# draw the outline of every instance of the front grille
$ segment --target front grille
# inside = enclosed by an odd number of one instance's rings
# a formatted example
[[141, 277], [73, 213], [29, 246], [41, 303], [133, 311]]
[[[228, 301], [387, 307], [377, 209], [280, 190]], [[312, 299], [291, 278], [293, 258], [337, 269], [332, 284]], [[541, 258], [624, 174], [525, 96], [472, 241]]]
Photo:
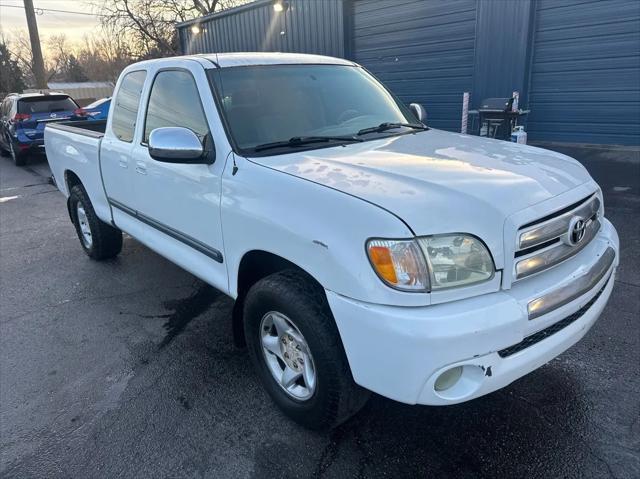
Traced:
[[569, 316], [555, 323], [550, 326], [527, 337], [521, 342], [499, 351], [498, 352], [500, 357], [505, 358], [525, 349], [549, 337], [565, 328], [583, 316], [598, 299], [606, 287], [610, 279], [610, 277], [604, 285], [594, 297], [586, 304], [581, 308]]
[[[601, 208], [600, 198], [594, 194], [576, 203], [519, 228], [514, 256], [514, 267], [513, 274], [516, 281], [538, 273], [550, 268], [573, 256], [589, 244], [597, 234], [601, 226], [599, 215]], [[580, 223], [582, 235], [577, 239], [573, 239], [572, 232]]]

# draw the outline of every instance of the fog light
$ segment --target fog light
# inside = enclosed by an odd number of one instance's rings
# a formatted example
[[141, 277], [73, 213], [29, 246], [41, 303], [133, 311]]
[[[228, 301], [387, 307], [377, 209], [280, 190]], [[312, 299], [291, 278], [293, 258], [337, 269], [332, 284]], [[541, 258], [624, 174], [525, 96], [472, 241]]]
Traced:
[[436, 391], [444, 391], [454, 386], [460, 378], [463, 370], [462, 366], [458, 366], [450, 369], [442, 373], [437, 379], [434, 386]]

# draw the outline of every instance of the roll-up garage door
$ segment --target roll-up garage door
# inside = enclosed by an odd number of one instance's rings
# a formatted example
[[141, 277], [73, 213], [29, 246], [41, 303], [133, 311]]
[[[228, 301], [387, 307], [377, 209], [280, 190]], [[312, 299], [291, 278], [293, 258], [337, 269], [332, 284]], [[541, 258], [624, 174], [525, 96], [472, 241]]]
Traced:
[[537, 7], [529, 103], [532, 111], [528, 123], [529, 136], [532, 140], [603, 144], [640, 145], [640, 0], [587, 1], [583, 0], [538, 0]]
[[476, 13], [476, 0], [429, 1], [421, 0], [356, 0], [353, 5], [353, 51], [355, 60], [373, 73], [405, 103], [418, 102], [425, 106], [428, 114], [428, 125], [459, 132], [463, 91], [471, 91], [474, 62], [474, 48]]

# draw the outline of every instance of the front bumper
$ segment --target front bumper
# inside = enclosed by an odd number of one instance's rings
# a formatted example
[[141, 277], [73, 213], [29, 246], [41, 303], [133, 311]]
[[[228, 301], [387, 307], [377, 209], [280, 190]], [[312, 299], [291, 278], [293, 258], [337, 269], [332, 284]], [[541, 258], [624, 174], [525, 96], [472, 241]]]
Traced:
[[[327, 297], [338, 326], [354, 379], [360, 385], [386, 397], [409, 404], [444, 405], [466, 401], [499, 389], [548, 362], [581, 339], [595, 322], [604, 308], [613, 289], [615, 270], [618, 263], [619, 239], [614, 227], [604, 219], [603, 226], [595, 239], [577, 255], [540, 275], [515, 283], [510, 289], [452, 302], [422, 307], [403, 307], [378, 305], [361, 302], [327, 291]], [[537, 298], [562, 290], [598, 269], [600, 259], [610, 247], [616, 256], [599, 280], [591, 282], [586, 292], [533, 319], [529, 319], [528, 305]], [[436, 392], [435, 382], [442, 373], [457, 366], [461, 366], [461, 376], [454, 386]], [[512, 349], [516, 344], [527, 347]]]

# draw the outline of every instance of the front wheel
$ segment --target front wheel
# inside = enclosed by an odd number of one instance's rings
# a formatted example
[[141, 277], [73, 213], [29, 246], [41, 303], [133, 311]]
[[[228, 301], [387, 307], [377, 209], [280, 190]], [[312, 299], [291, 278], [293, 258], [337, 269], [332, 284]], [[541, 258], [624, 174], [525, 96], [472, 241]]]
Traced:
[[86, 192], [82, 185], [76, 185], [71, 189], [69, 199], [69, 206], [75, 228], [82, 247], [86, 254], [93, 259], [98, 260], [102, 260], [115, 257], [122, 250], [122, 234], [120, 230], [100, 220], [97, 216]]
[[339, 334], [322, 288], [301, 272], [290, 270], [277, 273], [262, 279], [251, 288], [246, 297], [244, 308], [244, 320], [245, 334], [250, 355], [260, 379], [270, 396], [285, 414], [298, 423], [311, 429], [329, 429], [342, 423], [363, 407], [370, 393], [357, 385], [353, 380]]

